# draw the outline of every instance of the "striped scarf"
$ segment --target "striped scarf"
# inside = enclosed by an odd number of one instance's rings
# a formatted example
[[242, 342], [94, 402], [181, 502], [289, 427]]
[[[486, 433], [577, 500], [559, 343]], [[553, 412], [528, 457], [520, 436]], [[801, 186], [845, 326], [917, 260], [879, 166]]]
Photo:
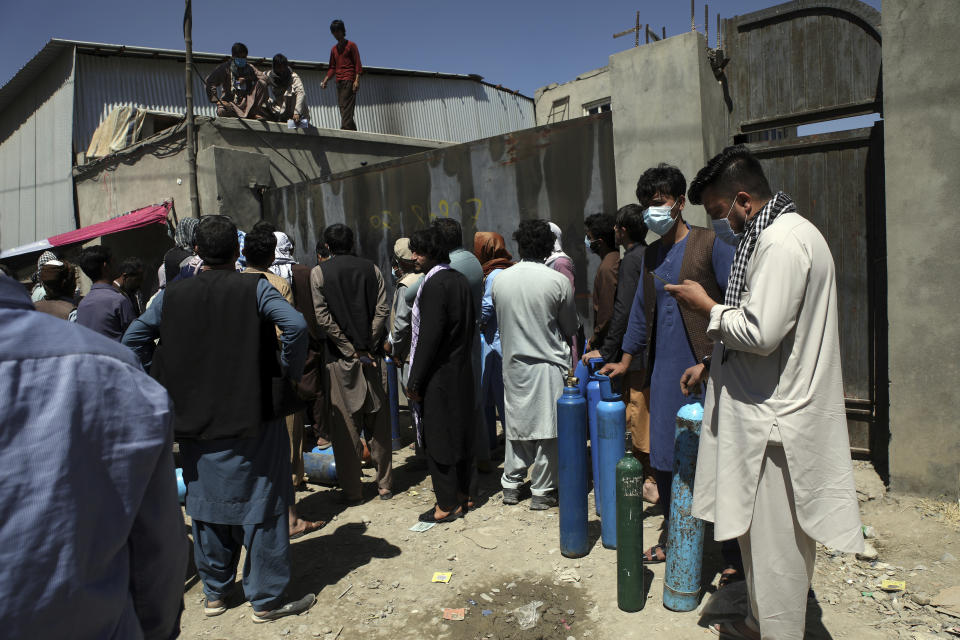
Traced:
[[[429, 279], [437, 272], [451, 268], [449, 264], [441, 263], [433, 267], [424, 277], [417, 292], [412, 311], [411, 328], [411, 343], [408, 359], [412, 368], [419, 337], [421, 309], [420, 305], [421, 297]], [[423, 407], [422, 402], [412, 402], [412, 406], [417, 442], [420, 447], [423, 447], [422, 426], [422, 415]]]
[[754, 218], [747, 222], [744, 234], [739, 243], [730, 273], [724, 301], [726, 305], [737, 307], [740, 303], [743, 287], [745, 283], [745, 273], [750, 260], [758, 242], [760, 234], [782, 213], [793, 212], [797, 210], [794, 201], [787, 195], [781, 191], [776, 193], [757, 214]]

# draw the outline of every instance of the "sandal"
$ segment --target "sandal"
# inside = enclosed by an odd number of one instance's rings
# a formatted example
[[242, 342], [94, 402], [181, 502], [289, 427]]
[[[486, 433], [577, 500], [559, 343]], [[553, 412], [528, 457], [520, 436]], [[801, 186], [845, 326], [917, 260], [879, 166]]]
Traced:
[[305, 535], [319, 530], [325, 526], [327, 522], [322, 520], [316, 521], [299, 520], [303, 525], [294, 529], [289, 532], [289, 539], [294, 540], [304, 536]]
[[731, 584], [744, 580], [745, 576], [741, 570], [731, 565], [729, 565], [722, 570], [718, 583], [718, 589], [722, 588]]
[[463, 515], [462, 509], [450, 512], [448, 515], [441, 518], [436, 518], [435, 514], [436, 510], [436, 505], [420, 515], [417, 519], [421, 522], [434, 523], [446, 523], [453, 522]]
[[643, 564], [655, 564], [664, 563], [666, 559], [666, 547], [662, 544], [656, 544], [643, 552], [642, 557]]

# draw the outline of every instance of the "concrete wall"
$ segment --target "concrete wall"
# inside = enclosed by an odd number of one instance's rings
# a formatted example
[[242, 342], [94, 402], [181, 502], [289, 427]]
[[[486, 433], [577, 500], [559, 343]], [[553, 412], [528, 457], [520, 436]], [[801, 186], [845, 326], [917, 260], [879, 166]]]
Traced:
[[[236, 217], [242, 227], [260, 219], [259, 192], [264, 188], [282, 186], [400, 157], [425, 150], [443, 147], [445, 143], [386, 135], [323, 129], [287, 130], [286, 125], [250, 121], [202, 119], [198, 127], [198, 183], [202, 213], [225, 213]], [[179, 216], [191, 216], [184, 130], [178, 130], [143, 143], [127, 151], [74, 169], [80, 226], [92, 224], [150, 204], [173, 198]], [[258, 161], [251, 158], [251, 153], [263, 159]]]
[[599, 259], [585, 254], [583, 218], [591, 212], [615, 210], [615, 188], [611, 114], [601, 114], [436, 150], [329, 177], [267, 191], [264, 195], [265, 217], [287, 232], [295, 242], [297, 260], [315, 265], [314, 245], [325, 227], [336, 222], [348, 224], [357, 235], [358, 254], [374, 259], [386, 275], [389, 270], [389, 260], [395, 240], [429, 224], [432, 218], [448, 216], [462, 221], [466, 246], [471, 249], [473, 234], [480, 229], [502, 233], [512, 254], [517, 255], [512, 235], [521, 219], [551, 219], [563, 229], [564, 248], [576, 265], [576, 290], [581, 317], [589, 328], [589, 291]]
[[573, 81], [560, 84], [553, 83], [536, 91], [534, 100], [537, 126], [548, 124], [548, 117], [555, 101], [565, 98], [569, 99], [565, 120], [584, 116], [584, 105], [603, 99], [611, 98], [610, 75], [608, 66], [578, 75]]
[[[706, 161], [727, 144], [728, 128], [722, 88], [713, 76], [706, 55], [706, 42], [702, 33], [689, 32], [618, 53], [610, 57], [610, 84], [612, 92], [615, 162], [617, 169], [617, 201], [619, 207], [635, 201], [636, 182], [644, 170], [661, 162], [675, 165], [683, 172], [689, 183]], [[687, 204], [683, 214], [687, 221], [702, 226], [709, 224], [703, 207]]]
[[960, 481], [960, 431], [954, 402], [960, 366], [960, 322], [960, 302], [956, 293], [960, 262], [960, 228], [954, 215], [960, 198], [960, 75], [956, 73], [954, 45], [958, 19], [956, 0], [884, 0], [882, 7], [884, 117], [885, 141], [887, 254], [889, 313], [890, 420], [891, 433], [890, 456], [891, 484], [895, 489], [928, 494], [945, 493], [956, 500]]

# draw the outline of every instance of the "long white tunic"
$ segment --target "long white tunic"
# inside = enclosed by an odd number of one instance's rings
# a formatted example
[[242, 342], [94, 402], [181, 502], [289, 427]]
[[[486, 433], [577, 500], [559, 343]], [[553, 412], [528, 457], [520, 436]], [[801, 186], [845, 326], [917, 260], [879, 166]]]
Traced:
[[693, 515], [713, 522], [717, 541], [738, 537], [750, 528], [762, 460], [773, 426], [779, 427], [792, 484], [794, 505], [800, 525], [809, 536], [830, 547], [850, 553], [863, 550], [860, 517], [852, 471], [842, 383], [834, 261], [826, 241], [813, 224], [794, 212], [780, 215], [761, 235], [745, 274], [745, 284], [739, 308], [716, 304], [711, 313], [708, 335], [716, 341], [706, 398], [694, 494]]
[[571, 366], [571, 352], [567, 340], [576, 332], [578, 323], [572, 287], [565, 276], [540, 263], [521, 262], [500, 272], [492, 285], [492, 298], [499, 328], [503, 357], [503, 375], [507, 436], [511, 440], [529, 440], [557, 438], [556, 403], [562, 393], [565, 374]]

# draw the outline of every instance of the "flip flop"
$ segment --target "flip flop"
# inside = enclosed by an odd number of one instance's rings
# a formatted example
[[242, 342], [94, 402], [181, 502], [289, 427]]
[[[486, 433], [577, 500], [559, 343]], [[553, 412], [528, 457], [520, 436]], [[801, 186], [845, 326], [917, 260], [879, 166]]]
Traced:
[[[643, 564], [655, 564], [664, 563], [666, 559], [666, 547], [662, 544], [656, 544], [643, 552], [642, 556], [643, 560]], [[657, 556], [662, 554], [663, 558]], [[660, 554], [656, 553], [660, 550]]]
[[288, 539], [294, 540], [304, 536], [305, 535], [317, 531], [324, 527], [328, 523], [325, 521], [311, 521], [301, 520], [303, 523], [303, 528], [290, 534]]
[[462, 509], [457, 511], [453, 511], [443, 518], [436, 518], [435, 515], [436, 505], [420, 515], [417, 519], [421, 522], [434, 523], [446, 523], [453, 522], [463, 515]]

